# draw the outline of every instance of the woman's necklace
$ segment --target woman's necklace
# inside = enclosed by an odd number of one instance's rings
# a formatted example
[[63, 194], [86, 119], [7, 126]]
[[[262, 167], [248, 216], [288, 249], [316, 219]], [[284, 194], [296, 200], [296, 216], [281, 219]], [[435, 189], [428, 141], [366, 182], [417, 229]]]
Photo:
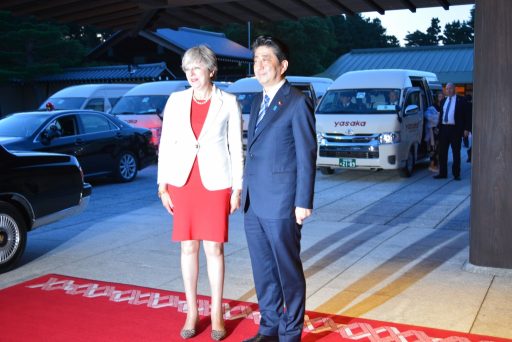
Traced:
[[203, 105], [207, 103], [210, 99], [212, 95], [212, 92], [210, 92], [208, 96], [205, 98], [201, 100], [196, 98], [195, 93], [193, 93], [193, 98], [194, 102], [195, 102], [200, 105]]

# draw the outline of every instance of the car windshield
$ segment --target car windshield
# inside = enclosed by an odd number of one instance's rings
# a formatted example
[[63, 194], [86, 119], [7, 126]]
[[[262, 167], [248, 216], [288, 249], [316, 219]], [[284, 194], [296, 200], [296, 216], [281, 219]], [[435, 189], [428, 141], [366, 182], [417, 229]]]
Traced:
[[47, 110], [48, 103], [51, 103], [51, 109], [54, 110], [81, 109], [86, 99], [85, 97], [74, 97], [72, 98], [51, 98], [44, 102], [39, 108], [39, 110]]
[[166, 104], [169, 95], [140, 95], [136, 96], [123, 96], [117, 103], [110, 113], [117, 115], [125, 115], [134, 114], [138, 115], [151, 114], [161, 114]]
[[400, 104], [400, 89], [338, 89], [336, 90], [329, 90], [323, 97], [317, 109], [316, 114], [387, 114], [396, 113], [396, 106]]
[[254, 98], [258, 93], [254, 92], [255, 93], [239, 93], [235, 94], [240, 105], [242, 114], [250, 114], [250, 113], [252, 102]]
[[43, 114], [15, 114], [6, 117], [0, 120], [0, 137], [28, 137], [35, 133], [36, 130], [44, 123], [48, 116]]

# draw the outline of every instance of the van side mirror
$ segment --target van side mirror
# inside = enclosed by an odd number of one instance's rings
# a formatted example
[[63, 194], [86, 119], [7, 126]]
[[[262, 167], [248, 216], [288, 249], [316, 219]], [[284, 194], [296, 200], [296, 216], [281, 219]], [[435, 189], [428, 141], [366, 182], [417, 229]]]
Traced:
[[417, 105], [413, 104], [412, 104], [406, 107], [404, 114], [405, 115], [417, 114], [419, 111], [419, 107]]

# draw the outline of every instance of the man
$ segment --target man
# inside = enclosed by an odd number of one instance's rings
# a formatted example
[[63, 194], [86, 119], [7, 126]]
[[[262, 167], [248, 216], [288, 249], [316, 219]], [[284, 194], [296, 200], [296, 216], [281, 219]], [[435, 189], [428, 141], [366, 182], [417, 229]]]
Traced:
[[443, 179], [447, 178], [447, 173], [448, 151], [451, 145], [453, 158], [452, 173], [455, 180], [460, 180], [460, 165], [461, 159], [460, 154], [462, 136], [468, 137], [469, 133], [469, 116], [467, 103], [464, 98], [455, 94], [455, 87], [453, 83], [448, 83], [445, 88], [446, 96], [442, 101], [438, 127], [439, 127], [439, 174], [433, 177], [436, 179]]
[[252, 104], [248, 132], [247, 150], [242, 197], [242, 207], [244, 211], [244, 222], [253, 271], [255, 285], [261, 317], [258, 334], [245, 342], [300, 341], [304, 323], [305, 301], [305, 280], [300, 255], [301, 228], [304, 220], [312, 214], [313, 197], [316, 168], [316, 146], [315, 123], [312, 101], [298, 90], [292, 87], [285, 79], [285, 73], [288, 67], [287, 48], [280, 42], [271, 36], [259, 36], [253, 44], [254, 62], [254, 73], [264, 91], [256, 96]]
[[352, 102], [352, 97], [350, 94], [344, 93], [341, 96], [342, 111], [351, 111], [356, 109], [358, 107], [353, 103]]
[[392, 105], [399, 105], [399, 96], [396, 90], [390, 90], [388, 95], [389, 97], [389, 104]]

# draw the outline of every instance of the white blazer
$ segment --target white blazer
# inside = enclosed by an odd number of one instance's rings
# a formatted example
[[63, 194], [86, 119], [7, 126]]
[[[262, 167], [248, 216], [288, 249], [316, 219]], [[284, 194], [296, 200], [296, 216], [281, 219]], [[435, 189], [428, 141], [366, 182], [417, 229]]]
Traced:
[[172, 93], [167, 102], [163, 114], [163, 121], [158, 160], [158, 184], [169, 184], [179, 187], [183, 186], [186, 182], [192, 169], [195, 158], [197, 157], [200, 174], [203, 185], [210, 191], [231, 188], [235, 190], [242, 190], [243, 163], [242, 132], [241, 112], [235, 96], [227, 93], [213, 86], [210, 106], [202, 129], [198, 138], [196, 139], [191, 126], [190, 116], [193, 88], [182, 91]]

